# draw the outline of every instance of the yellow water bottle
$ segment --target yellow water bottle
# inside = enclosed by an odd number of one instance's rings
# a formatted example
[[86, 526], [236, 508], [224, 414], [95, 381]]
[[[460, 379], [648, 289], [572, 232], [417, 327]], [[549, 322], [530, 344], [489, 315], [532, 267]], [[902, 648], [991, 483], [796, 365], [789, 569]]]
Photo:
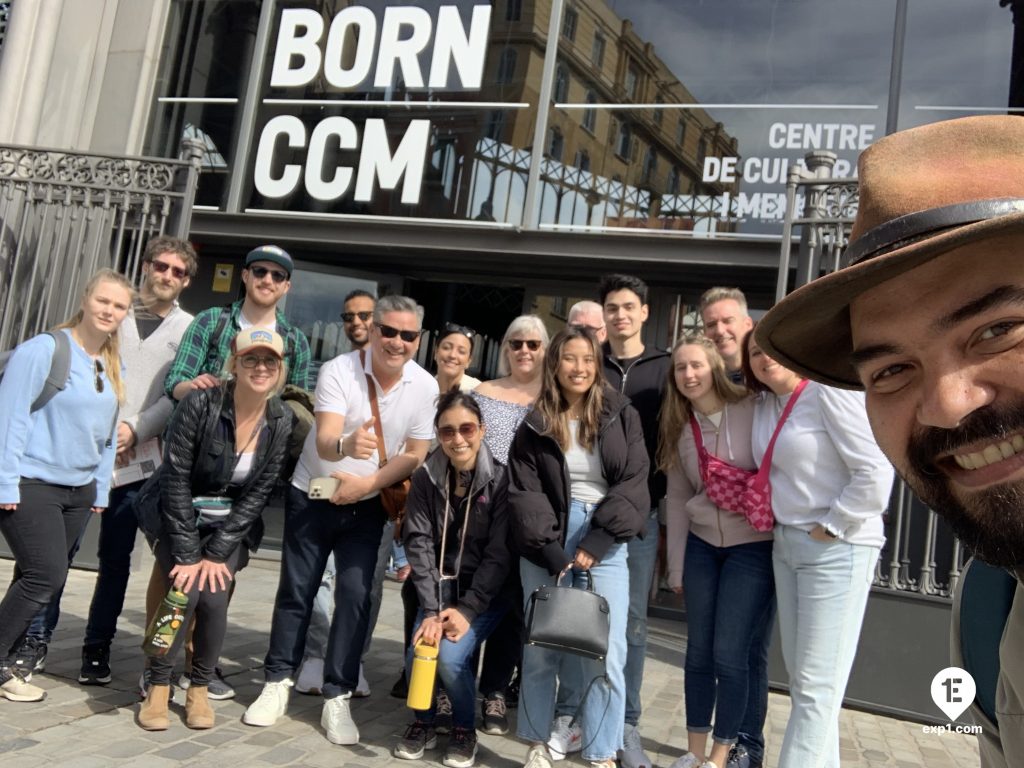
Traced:
[[437, 667], [438, 647], [421, 642], [414, 647], [413, 658], [408, 690], [407, 705], [411, 709], [420, 711], [429, 710], [433, 702], [434, 691]]

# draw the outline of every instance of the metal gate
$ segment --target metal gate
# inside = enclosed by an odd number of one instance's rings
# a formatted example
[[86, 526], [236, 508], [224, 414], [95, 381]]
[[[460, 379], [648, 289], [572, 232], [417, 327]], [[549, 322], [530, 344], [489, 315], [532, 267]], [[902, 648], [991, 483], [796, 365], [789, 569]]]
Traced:
[[[886, 541], [877, 565], [854, 670], [847, 689], [847, 703], [908, 718], [941, 721], [931, 701], [929, 687], [932, 676], [949, 664], [948, 643], [951, 602], [967, 555], [944, 521], [913, 495], [909, 487], [898, 477], [885, 518]], [[801, 228], [796, 263], [795, 288], [842, 267], [851, 227], [859, 200], [857, 179], [831, 177], [836, 156], [828, 151], [807, 154], [805, 168], [795, 165], [790, 167], [776, 301], [789, 292], [793, 228]], [[784, 687], [785, 674], [780, 655], [773, 658], [772, 681]]]
[[171, 159], [101, 155], [26, 146], [0, 145], [0, 350], [11, 349], [20, 342], [68, 318], [78, 307], [81, 289], [95, 269], [112, 267], [137, 281], [145, 242], [159, 233], [187, 237], [203, 154], [202, 144], [194, 140], [182, 141], [181, 159]]

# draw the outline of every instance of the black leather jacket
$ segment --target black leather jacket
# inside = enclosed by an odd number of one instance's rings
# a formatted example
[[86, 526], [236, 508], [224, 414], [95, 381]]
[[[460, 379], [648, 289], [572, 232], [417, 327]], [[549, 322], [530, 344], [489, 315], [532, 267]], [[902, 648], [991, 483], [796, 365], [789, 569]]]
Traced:
[[[133, 504], [140, 526], [152, 546], [161, 537], [167, 536], [174, 561], [179, 564], [194, 564], [204, 558], [224, 562], [243, 540], [250, 549], [257, 549], [263, 534], [262, 512], [285, 464], [293, 419], [292, 411], [276, 396], [267, 401], [266, 422], [259, 434], [251, 473], [240, 486], [230, 485], [230, 477], [234, 463], [234, 422], [233, 390], [228, 386], [190, 392], [177, 406], [165, 436], [163, 463], [143, 486]], [[224, 495], [233, 498], [231, 511], [221, 525], [210, 535], [201, 537], [192, 502], [193, 496]]]
[[[508, 548], [507, 480], [505, 468], [494, 460], [486, 444], [481, 443], [469, 496], [472, 500], [467, 518], [466, 540], [460, 568], [458, 608], [469, 622], [485, 611], [496, 597], [506, 594], [513, 557]], [[439, 446], [427, 458], [423, 465], [414, 472], [402, 530], [403, 542], [412, 571], [411, 576], [425, 616], [438, 615], [438, 564], [441, 546], [447, 476], [449, 460]], [[453, 541], [456, 548], [463, 528], [449, 523], [448, 538], [450, 552]]]

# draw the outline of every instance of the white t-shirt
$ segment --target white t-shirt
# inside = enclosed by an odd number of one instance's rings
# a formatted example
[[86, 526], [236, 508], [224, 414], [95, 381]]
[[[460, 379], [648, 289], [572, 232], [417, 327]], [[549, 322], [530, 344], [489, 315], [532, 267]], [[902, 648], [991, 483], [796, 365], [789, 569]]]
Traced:
[[565, 454], [565, 459], [570, 479], [570, 497], [588, 503], [599, 503], [608, 492], [608, 484], [603, 475], [603, 470], [596, 444], [594, 450], [587, 452], [578, 441], [579, 420], [569, 420], [569, 426], [572, 440]]
[[[389, 460], [403, 452], [406, 438], [430, 440], [435, 436], [433, 422], [438, 394], [438, 386], [435, 379], [413, 360], [404, 364], [401, 379], [386, 394], [374, 376], [380, 414], [384, 432], [383, 438]], [[373, 417], [365, 373], [372, 370], [371, 350], [366, 350], [366, 370], [360, 363], [358, 350], [334, 358], [321, 367], [316, 387], [314, 411], [345, 415], [344, 435], [348, 436]], [[316, 445], [316, 430], [314, 426], [307, 437], [291, 483], [299, 490], [306, 491], [312, 478], [328, 476], [337, 471], [363, 477], [373, 475], [379, 468], [378, 451], [374, 451], [369, 459], [344, 458], [338, 461], [325, 461], [318, 456]], [[376, 491], [365, 498], [378, 495]]]

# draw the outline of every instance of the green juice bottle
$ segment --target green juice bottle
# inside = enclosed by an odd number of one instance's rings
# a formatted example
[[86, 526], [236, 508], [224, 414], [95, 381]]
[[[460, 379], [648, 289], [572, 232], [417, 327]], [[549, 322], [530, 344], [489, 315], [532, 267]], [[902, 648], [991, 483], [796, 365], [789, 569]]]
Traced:
[[184, 620], [188, 600], [187, 595], [173, 586], [164, 598], [146, 632], [142, 645], [144, 652], [151, 656], [163, 656], [169, 651]]

